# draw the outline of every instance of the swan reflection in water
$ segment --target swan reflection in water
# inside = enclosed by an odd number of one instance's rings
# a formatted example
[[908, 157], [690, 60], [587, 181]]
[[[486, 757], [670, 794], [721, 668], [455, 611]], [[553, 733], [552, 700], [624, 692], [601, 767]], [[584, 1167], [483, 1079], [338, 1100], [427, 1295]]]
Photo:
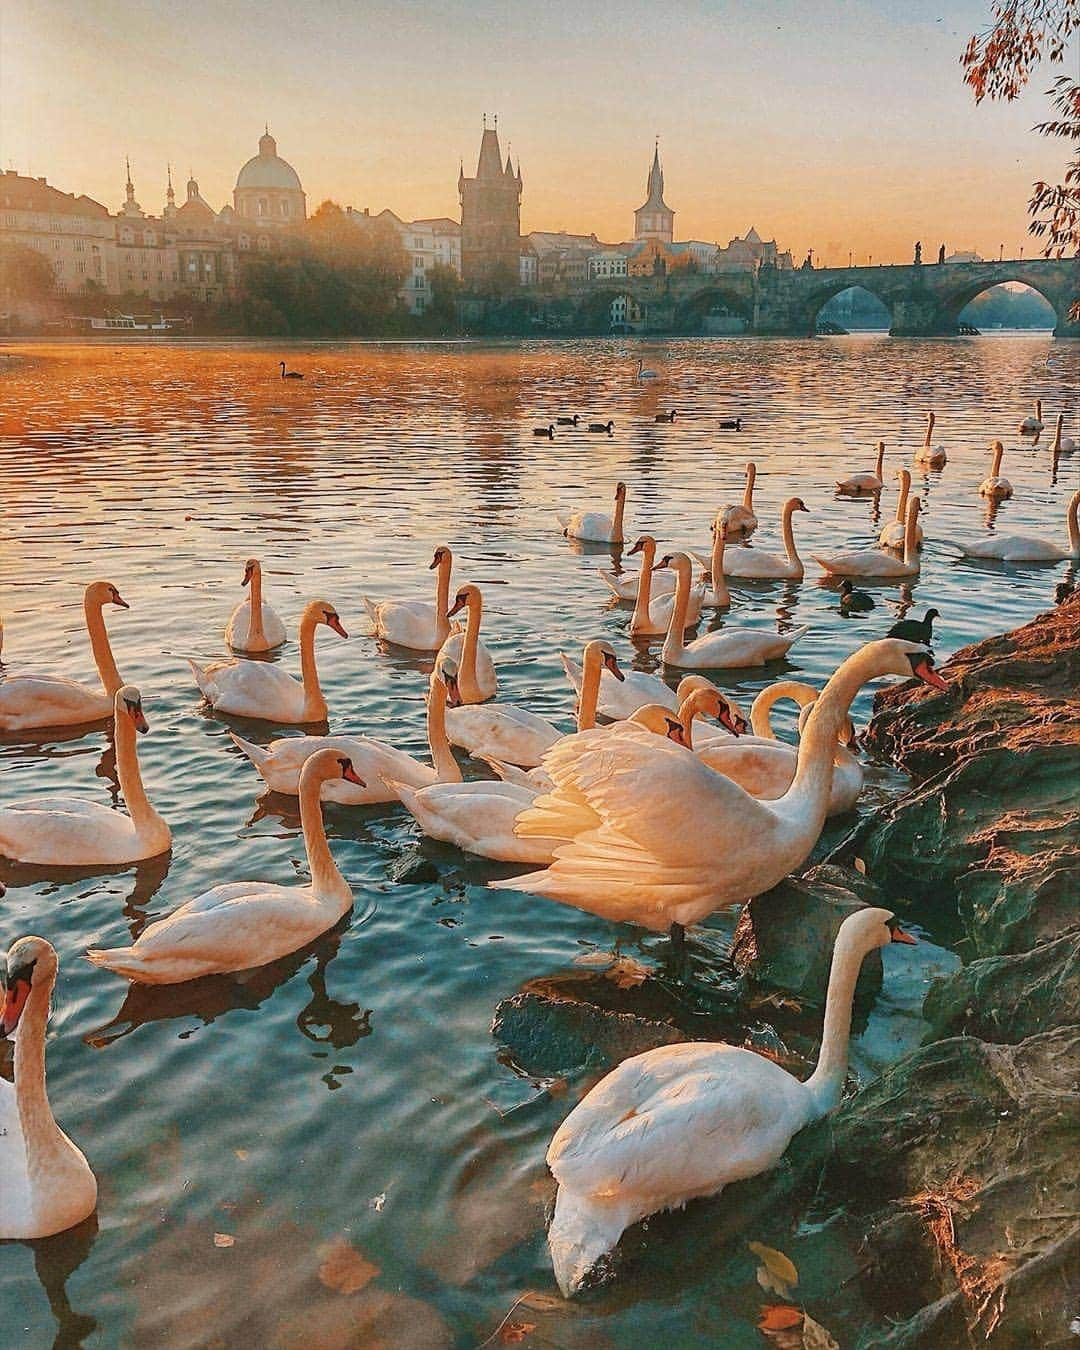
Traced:
[[[89, 1256], [98, 1235], [98, 1221], [96, 1211], [77, 1225], [51, 1237], [1, 1245], [26, 1247], [32, 1252], [34, 1271], [57, 1325], [56, 1334], [52, 1343], [55, 1349], [72, 1350], [83, 1345], [99, 1327], [95, 1318], [72, 1307], [67, 1290], [67, 1282]], [[34, 1325], [31, 1321], [31, 1302], [26, 1285], [29, 1281], [21, 1280], [19, 1284], [16, 1306], [20, 1328]], [[0, 1072], [6, 1072], [1, 1061]]]

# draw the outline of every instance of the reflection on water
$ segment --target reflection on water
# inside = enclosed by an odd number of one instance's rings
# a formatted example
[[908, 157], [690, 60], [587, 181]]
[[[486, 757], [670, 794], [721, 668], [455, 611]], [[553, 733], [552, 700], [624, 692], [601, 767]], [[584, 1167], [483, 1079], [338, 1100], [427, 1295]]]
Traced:
[[[485, 892], [483, 881], [514, 871], [420, 839], [411, 820], [392, 807], [328, 811], [330, 842], [358, 896], [355, 914], [306, 950], [254, 973], [167, 989], [132, 989], [79, 959], [86, 945], [121, 945], [184, 900], [226, 879], [304, 880], [307, 868], [295, 800], [271, 796], [228, 738], [230, 721], [201, 709], [185, 659], [219, 660], [245, 557], [262, 558], [265, 593], [293, 633], [302, 603], [318, 593], [336, 603], [351, 640], [317, 647], [333, 730], [367, 733], [425, 755], [423, 690], [430, 662], [367, 638], [362, 596], [430, 598], [432, 548], [453, 546], [457, 579], [485, 588], [484, 636], [499, 667], [501, 694], [569, 727], [574, 703], [556, 655], [606, 635], [634, 669], [657, 670], [661, 641], [629, 642], [630, 605], [613, 605], [595, 569], [619, 564], [618, 550], [566, 543], [555, 510], [609, 504], [616, 479], [628, 482], [627, 533], [705, 552], [714, 509], [741, 498], [745, 461], [757, 462], [758, 546], [777, 551], [779, 507], [795, 492], [812, 508], [798, 532], [801, 554], [872, 544], [896, 505], [891, 469], [910, 462], [932, 408], [949, 458], [942, 472], [913, 472], [927, 541], [919, 578], [870, 584], [876, 608], [846, 618], [812, 562], [804, 582], [734, 582], [731, 609], [699, 626], [811, 627], [781, 668], [726, 673], [721, 684], [745, 704], [782, 669], [820, 684], [843, 657], [909, 610], [940, 609], [938, 654], [1030, 618], [1074, 569], [961, 564], [939, 541], [1007, 530], [1060, 537], [1080, 463], [1012, 430], [1035, 396], [1076, 435], [1074, 350], [1039, 337], [932, 344], [872, 337], [817, 342], [693, 341], [649, 344], [657, 382], [635, 381], [637, 348], [622, 342], [300, 346], [287, 353], [304, 382], [277, 379], [278, 349], [257, 344], [24, 347], [0, 374], [1, 614], [5, 623], [4, 674], [47, 669], [86, 680], [93, 673], [82, 623], [81, 585], [100, 575], [116, 583], [133, 608], [108, 620], [120, 671], [141, 688], [152, 731], [138, 742], [147, 791], [174, 831], [172, 853], [130, 869], [63, 875], [3, 865], [0, 948], [25, 931], [50, 937], [63, 959], [48, 1054], [55, 1114], [89, 1154], [101, 1182], [100, 1232], [0, 1249], [0, 1317], [35, 1343], [145, 1343], [174, 1337], [181, 1318], [189, 1343], [473, 1345], [487, 1338], [524, 1288], [553, 1289], [543, 1238], [547, 1140], [589, 1080], [545, 1082], [501, 1051], [488, 1032], [496, 1003], [520, 990], [540, 990], [677, 1020], [686, 1029], [812, 1060], [814, 1027], [785, 1025], [777, 1009], [735, 1010], [725, 952], [733, 919], [718, 915], [692, 942], [696, 998], [677, 997], [660, 940], [512, 893]], [[807, 1302], [856, 1267], [835, 1236], [791, 1230], [791, 1214], [764, 1211], [754, 1183], [628, 1234], [618, 1279], [570, 1310], [529, 1311], [551, 1344], [643, 1346], [703, 1329], [732, 1347], [755, 1345], [759, 1299], [744, 1240], [774, 1241], [797, 1261]], [[100, 726], [0, 743], [4, 800], [71, 793], [118, 803], [111, 732]], [[346, 1298], [319, 1278], [328, 1242], [346, 1239], [377, 1271], [364, 1291]], [[877, 439], [886, 440], [886, 488], [880, 499], [836, 500], [834, 481], [871, 465]], [[976, 490], [997, 436], [1016, 495], [990, 512]], [[647, 979], [623, 989], [576, 959], [615, 948], [646, 968]], [[562, 427], [552, 442], [531, 437], [532, 426], [570, 412], [616, 424], [611, 438]], [[890, 769], [871, 765], [864, 810], [898, 782]], [[830, 1328], [846, 1344], [867, 1317], [853, 1285], [849, 1324]], [[291, 674], [299, 668], [295, 640], [274, 655]], [[244, 734], [261, 742], [284, 730], [244, 722]], [[795, 710], [779, 708], [777, 722], [790, 735]], [[716, 425], [741, 414], [741, 433]]]

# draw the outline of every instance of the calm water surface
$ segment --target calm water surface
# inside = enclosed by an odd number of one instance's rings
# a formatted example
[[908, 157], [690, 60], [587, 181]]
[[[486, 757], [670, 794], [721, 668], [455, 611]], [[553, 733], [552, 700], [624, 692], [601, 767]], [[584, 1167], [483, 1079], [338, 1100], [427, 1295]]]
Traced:
[[[1014, 428], [1036, 395], [1076, 426], [1077, 348], [1039, 336], [931, 343], [872, 337], [813, 342], [681, 341], [643, 349], [662, 378], [640, 386], [631, 376], [639, 349], [619, 342], [466, 346], [302, 346], [287, 353], [307, 379], [285, 385], [275, 376], [279, 350], [252, 345], [24, 347], [0, 372], [0, 597], [7, 672], [42, 669], [89, 677], [80, 589], [96, 576], [113, 580], [132, 607], [107, 617], [121, 673], [141, 687], [152, 732], [139, 743], [148, 791], [175, 833], [171, 856], [121, 873], [61, 876], [4, 870], [0, 950], [26, 931], [49, 937], [62, 960], [48, 1054], [55, 1114], [88, 1154], [102, 1186], [97, 1225], [45, 1244], [0, 1246], [0, 1325], [26, 1330], [22, 1343], [111, 1344], [472, 1346], [491, 1335], [525, 1289], [554, 1293], [543, 1233], [552, 1188], [542, 1159], [552, 1132], [591, 1080], [542, 1080], [501, 1050], [489, 1030], [495, 1004], [523, 988], [569, 988], [617, 1007], [675, 1015], [695, 1033], [814, 1054], [813, 1023], [742, 1022], [731, 1012], [723, 950], [733, 919], [716, 915], [698, 944], [700, 1002], [676, 1008], [662, 972], [663, 943], [534, 898], [482, 890], [483, 880], [510, 872], [425, 843], [401, 809], [331, 810], [332, 844], [357, 896], [354, 917], [307, 952], [252, 977], [136, 991], [79, 960], [86, 945], [119, 945], [193, 894], [226, 879], [303, 879], [306, 863], [293, 801], [259, 795], [261, 782], [228, 740], [226, 723], [200, 709], [184, 657], [217, 658], [248, 553], [262, 557], [267, 596], [290, 623], [314, 594], [336, 602], [351, 640], [319, 632], [318, 657], [334, 730], [367, 731], [422, 754], [424, 662], [383, 652], [368, 635], [360, 596], [428, 596], [432, 548], [453, 545], [458, 577], [485, 588], [485, 637], [499, 666], [501, 695], [569, 724], [572, 700], [556, 655], [603, 634], [638, 668], [654, 669], [660, 644], [635, 650], [594, 569], [606, 556], [571, 551], [555, 526], [555, 508], [607, 504], [616, 479], [629, 483], [628, 538], [647, 528], [664, 543], [706, 548], [714, 508], [741, 495], [743, 462], [758, 462], [759, 543], [776, 548], [779, 505], [796, 492], [813, 511], [796, 522], [804, 553], [874, 541], [880, 520], [873, 503], [834, 500], [833, 479], [872, 465], [875, 440], [885, 438], [892, 466], [908, 463], [932, 407], [949, 465], [923, 481], [927, 544], [912, 603], [940, 608], [938, 657], [1044, 610], [1067, 567], [1005, 569], [957, 564], [937, 540], [999, 529], [1061, 536], [1080, 456], [1053, 466], [1045, 444], [1019, 444]], [[839, 1234], [786, 1214], [760, 1214], [738, 1190], [630, 1235], [617, 1280], [568, 1306], [518, 1308], [510, 1320], [536, 1324], [535, 1343], [565, 1346], [760, 1344], [754, 1325], [763, 1302], [745, 1240], [771, 1241], [795, 1259], [807, 1308], [858, 1266]], [[734, 584], [733, 623], [812, 627], [786, 668], [818, 684], [859, 644], [882, 633], [908, 600], [898, 586], [879, 587], [873, 613], [846, 621], [811, 563], [804, 583]], [[117, 801], [109, 737], [103, 733], [0, 747], [4, 800], [60, 791]], [[918, 1007], [928, 979], [955, 961], [945, 931], [888, 963], [886, 989], [853, 1057], [863, 1081], [919, 1039]], [[1003, 437], [1015, 494], [991, 523], [976, 490], [992, 436]], [[344, 1238], [378, 1271], [360, 1293], [327, 1288], [329, 1244]], [[656, 976], [622, 991], [592, 958], [615, 939]], [[611, 440], [568, 430], [551, 444], [530, 429], [569, 412], [617, 423]], [[397, 885], [394, 869], [419, 850], [439, 871], [434, 883]], [[841, 1342], [875, 1318], [852, 1286]], [[901, 782], [881, 766], [871, 769], [866, 810]], [[720, 679], [749, 700], [778, 670]], [[717, 430], [718, 419], [743, 416], [742, 434]], [[681, 411], [674, 426], [652, 420], [671, 406]]]

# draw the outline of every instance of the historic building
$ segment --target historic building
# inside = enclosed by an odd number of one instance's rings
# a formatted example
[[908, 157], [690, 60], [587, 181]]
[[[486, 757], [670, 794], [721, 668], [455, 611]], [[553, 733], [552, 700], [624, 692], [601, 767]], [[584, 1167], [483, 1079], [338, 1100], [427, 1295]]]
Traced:
[[306, 197], [296, 170], [277, 154], [277, 143], [267, 127], [259, 142], [259, 153], [246, 162], [239, 172], [233, 194], [233, 206], [238, 217], [252, 223], [286, 226], [300, 224], [306, 217]]
[[116, 275], [114, 244], [114, 220], [105, 206], [84, 195], [66, 193], [48, 184], [45, 177], [30, 178], [8, 169], [0, 177], [0, 240], [33, 248], [49, 261], [55, 276], [55, 286], [58, 293], [76, 293], [90, 282], [105, 290], [115, 289]]
[[654, 239], [669, 244], [673, 241], [674, 212], [663, 200], [664, 178], [659, 158], [658, 140], [647, 182], [647, 201], [634, 212], [635, 224], [634, 236], [636, 240]]
[[463, 280], [468, 287], [501, 290], [516, 286], [520, 273], [520, 206], [523, 183], [519, 164], [515, 173], [508, 153], [504, 166], [496, 128], [487, 128], [485, 120], [476, 175], [468, 179], [460, 170], [458, 184], [461, 207], [461, 263]]

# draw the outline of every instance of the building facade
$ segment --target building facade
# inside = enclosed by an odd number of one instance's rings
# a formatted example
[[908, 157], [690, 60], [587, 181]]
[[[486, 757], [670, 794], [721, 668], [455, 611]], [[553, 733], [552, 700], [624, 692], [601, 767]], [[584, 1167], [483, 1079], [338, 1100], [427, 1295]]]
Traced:
[[46, 178], [30, 178], [8, 169], [0, 177], [0, 240], [34, 249], [49, 261], [55, 276], [55, 288], [59, 294], [72, 294], [86, 289], [88, 281], [104, 291], [116, 290], [115, 222], [105, 206], [85, 196], [66, 193], [48, 184]]
[[519, 164], [515, 173], [509, 154], [503, 166], [497, 131], [485, 124], [475, 177], [468, 178], [460, 170], [458, 184], [461, 207], [461, 271], [466, 286], [486, 290], [505, 290], [517, 285], [520, 274], [520, 206], [523, 183]]

